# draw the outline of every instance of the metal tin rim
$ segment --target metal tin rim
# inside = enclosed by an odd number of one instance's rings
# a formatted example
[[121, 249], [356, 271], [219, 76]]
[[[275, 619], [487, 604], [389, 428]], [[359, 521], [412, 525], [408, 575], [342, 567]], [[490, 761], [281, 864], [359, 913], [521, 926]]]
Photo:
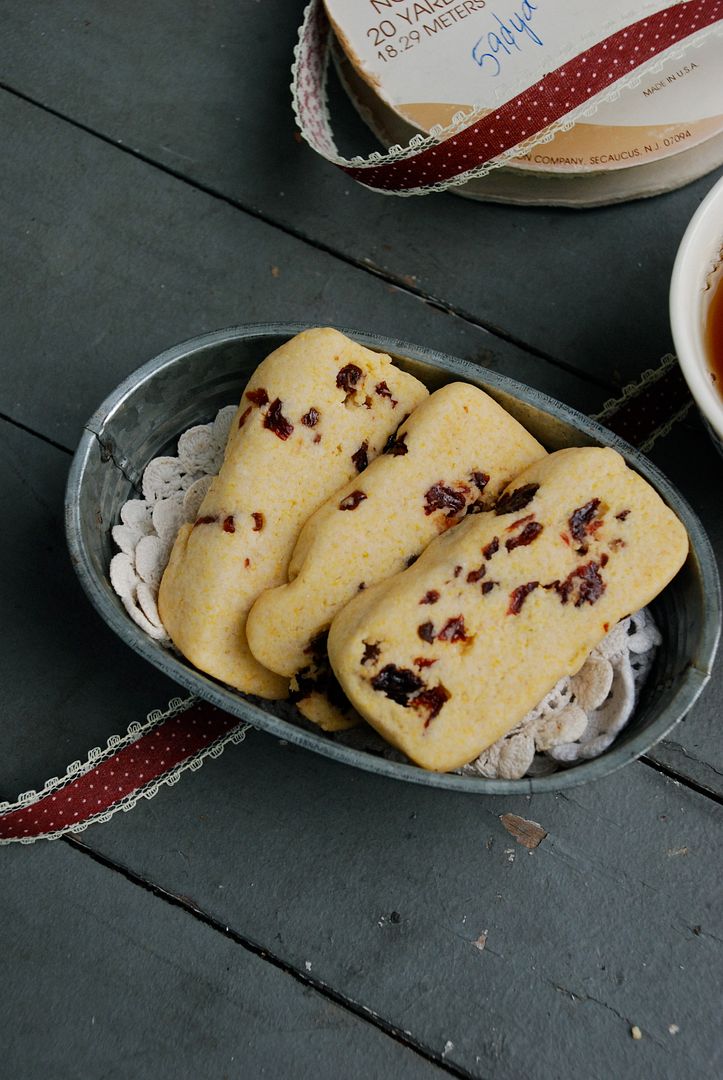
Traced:
[[641, 453], [590, 418], [536, 390], [503, 375], [425, 347], [340, 326], [339, 330], [368, 347], [419, 360], [462, 378], [479, 378], [482, 369], [485, 381], [568, 422], [596, 440], [619, 451], [633, 467], [650, 482], [683, 519], [698, 561], [708, 608], [695, 664], [689, 665], [670, 700], [655, 721], [623, 745], [614, 745], [599, 757], [543, 777], [503, 780], [430, 772], [413, 765], [399, 764], [343, 745], [277, 717], [197, 671], [151, 640], [111, 601], [96, 577], [83, 537], [78, 498], [90, 454], [105, 425], [130, 394], [164, 368], [209, 345], [265, 336], [289, 337], [315, 324], [285, 323], [233, 326], [195, 337], [167, 349], [132, 373], [107, 397], [89, 419], [72, 461], [66, 488], [65, 511], [66, 537], [72, 563], [85, 593], [102, 618], [123, 641], [162, 672], [211, 703], [266, 732], [337, 761], [377, 774], [444, 789], [492, 795], [518, 795], [561, 791], [609, 774], [645, 753], [674, 727], [693, 705], [710, 676], [720, 634], [721, 622], [721, 589], [715, 558], [702, 524], [680, 493]]

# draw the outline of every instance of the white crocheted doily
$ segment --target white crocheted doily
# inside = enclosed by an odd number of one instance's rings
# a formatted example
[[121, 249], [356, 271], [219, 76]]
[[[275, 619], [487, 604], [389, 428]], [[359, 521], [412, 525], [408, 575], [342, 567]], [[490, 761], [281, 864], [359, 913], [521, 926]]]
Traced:
[[573, 676], [563, 677], [550, 692], [515, 728], [460, 771], [464, 774], [508, 779], [545, 775], [561, 766], [596, 757], [609, 747], [633, 714], [639, 692], [651, 668], [661, 637], [648, 610], [644, 609], [618, 623], [592, 652], [580, 670]]
[[180, 436], [176, 457], [164, 456], [151, 460], [144, 471], [142, 482], [143, 499], [132, 499], [124, 504], [120, 513], [121, 523], [113, 527], [112, 536], [120, 551], [110, 562], [110, 580], [131, 618], [150, 636], [163, 643], [171, 643], [158, 614], [157, 599], [161, 578], [167, 564], [174, 541], [181, 524], [193, 521], [213, 478], [220, 469], [231, 424], [236, 411], [236, 406], [227, 406], [220, 410], [213, 423], [193, 427]]
[[[621, 621], [593, 651], [576, 675], [564, 678], [514, 729], [461, 770], [462, 774], [505, 779], [544, 775], [564, 765], [598, 756], [607, 749], [632, 715], [640, 689], [651, 668], [661, 637], [647, 608]], [[110, 561], [110, 581], [131, 618], [150, 636], [164, 645], [172, 645], [160, 619], [157, 604], [158, 589], [180, 524], [193, 521], [213, 479], [219, 471], [236, 406], [230, 405], [220, 410], [212, 424], [194, 426], [179, 437], [177, 455], [154, 458], [145, 469], [142, 482], [143, 499], [130, 499], [120, 510], [121, 523], [114, 526], [111, 534], [120, 551]]]

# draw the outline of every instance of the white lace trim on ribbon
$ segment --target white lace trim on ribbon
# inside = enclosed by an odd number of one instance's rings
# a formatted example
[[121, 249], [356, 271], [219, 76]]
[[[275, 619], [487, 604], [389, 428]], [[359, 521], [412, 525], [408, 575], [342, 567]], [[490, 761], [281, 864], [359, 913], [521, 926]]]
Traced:
[[[141, 798], [149, 800], [154, 797], [162, 786], [173, 786], [186, 770], [197, 771], [208, 757], [218, 758], [228, 743], [240, 744], [252, 726], [239, 720], [237, 725], [171, 769], [124, 796], [110, 807], [79, 822], [63, 826], [59, 829], [31, 836], [0, 838], [0, 845], [15, 843], [29, 844], [41, 839], [55, 839], [68, 834], [80, 833], [93, 824], [109, 821], [118, 811], [131, 811]], [[91, 749], [85, 762], [77, 760], [70, 764], [63, 777], [51, 777], [40, 791], [30, 790], [20, 795], [15, 803], [0, 802], [0, 814], [6, 814], [26, 808], [41, 801], [45, 797], [63, 790], [66, 786], [148, 734], [167, 720], [186, 711], [201, 700], [193, 695], [183, 699], [173, 698], [165, 711], [153, 710], [142, 724], [136, 721], [130, 724], [126, 736], [110, 736], [105, 751], [98, 747]]]
[[[405, 159], [439, 143], [474, 123], [484, 109], [481, 105], [455, 115], [448, 126], [435, 125], [427, 137], [416, 133], [407, 146], [393, 145], [383, 154], [375, 150], [366, 158], [359, 156], [346, 160], [339, 152], [334, 139], [328, 103], [327, 79], [329, 52], [329, 28], [319, 10], [320, 0], [311, 0], [305, 11], [294, 53], [291, 89], [294, 114], [301, 135], [312, 149], [336, 166], [361, 168], [378, 166], [393, 161]], [[515, 163], [514, 159], [530, 152], [533, 148], [550, 142], [558, 132], [570, 130], [576, 123], [594, 116], [602, 104], [617, 100], [624, 89], [636, 87], [662, 69], [669, 60], [683, 57], [689, 49], [701, 46], [711, 34], [723, 35], [723, 24], [718, 22], [693, 33], [655, 56], [651, 63], [644, 63], [618, 79], [611, 79], [610, 85], [541, 131], [522, 140], [497, 156], [447, 180], [404, 190], [391, 190], [370, 185], [379, 194], [406, 197], [444, 190], [484, 176], [496, 168]], [[585, 51], [594, 41], [580, 41], [578, 51]]]

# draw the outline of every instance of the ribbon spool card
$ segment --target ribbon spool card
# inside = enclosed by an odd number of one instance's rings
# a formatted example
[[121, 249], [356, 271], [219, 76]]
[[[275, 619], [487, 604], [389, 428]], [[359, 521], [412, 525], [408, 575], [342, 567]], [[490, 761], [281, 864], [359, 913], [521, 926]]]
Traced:
[[[684, 3], [611, 0], [603, 6], [587, 0], [329, 0], [312, 0], [305, 14], [294, 66], [294, 105], [301, 133], [314, 149], [364, 185], [385, 193], [418, 194], [468, 183], [503, 165], [529, 177], [577, 177], [634, 171], [688, 155], [697, 147], [723, 145], [723, 0], [688, 0]], [[375, 125], [395, 134], [417, 132], [406, 147], [392, 146], [387, 154], [345, 160], [336, 151], [325, 103], [327, 61], [332, 30], [354, 95], [370, 111], [398, 121]], [[698, 175], [718, 163], [708, 151]]]

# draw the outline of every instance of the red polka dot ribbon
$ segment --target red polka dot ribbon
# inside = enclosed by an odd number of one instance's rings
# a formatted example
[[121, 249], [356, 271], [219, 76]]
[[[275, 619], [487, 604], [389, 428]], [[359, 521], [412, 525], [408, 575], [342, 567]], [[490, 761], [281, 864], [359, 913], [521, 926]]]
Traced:
[[535, 144], [550, 127], [564, 120], [574, 120], [576, 112], [626, 85], [670, 50], [723, 20], [723, 0], [689, 0], [635, 22], [585, 50], [506, 103], [461, 130], [446, 129], [439, 140], [429, 140], [420, 148], [348, 161], [338, 156], [324, 103], [329, 34], [329, 25], [321, 0], [312, 0], [307, 9], [297, 48], [292, 89], [299, 129], [311, 147], [364, 186], [387, 193], [421, 194], [480, 176], [499, 164], [510, 151]]
[[174, 783], [186, 768], [197, 769], [207, 756], [218, 756], [228, 742], [241, 742], [248, 726], [207, 704], [191, 698], [184, 701], [176, 700], [166, 713], [152, 713], [144, 725], [134, 724], [124, 739], [112, 738], [106, 751], [92, 750], [86, 765], [75, 762], [62, 779], [50, 780], [41, 793], [28, 792], [12, 805], [0, 806], [0, 842], [18, 841], [24, 842], [76, 832], [95, 822], [106, 821], [115, 811], [131, 809], [141, 797], [151, 798], [161, 785]]
[[645, 371], [636, 383], [628, 385], [619, 398], [609, 400], [594, 418], [616, 434], [642, 451], [647, 453], [659, 438], [669, 433], [674, 424], [685, 417], [694, 403], [675, 356], [667, 355], [656, 369]]

